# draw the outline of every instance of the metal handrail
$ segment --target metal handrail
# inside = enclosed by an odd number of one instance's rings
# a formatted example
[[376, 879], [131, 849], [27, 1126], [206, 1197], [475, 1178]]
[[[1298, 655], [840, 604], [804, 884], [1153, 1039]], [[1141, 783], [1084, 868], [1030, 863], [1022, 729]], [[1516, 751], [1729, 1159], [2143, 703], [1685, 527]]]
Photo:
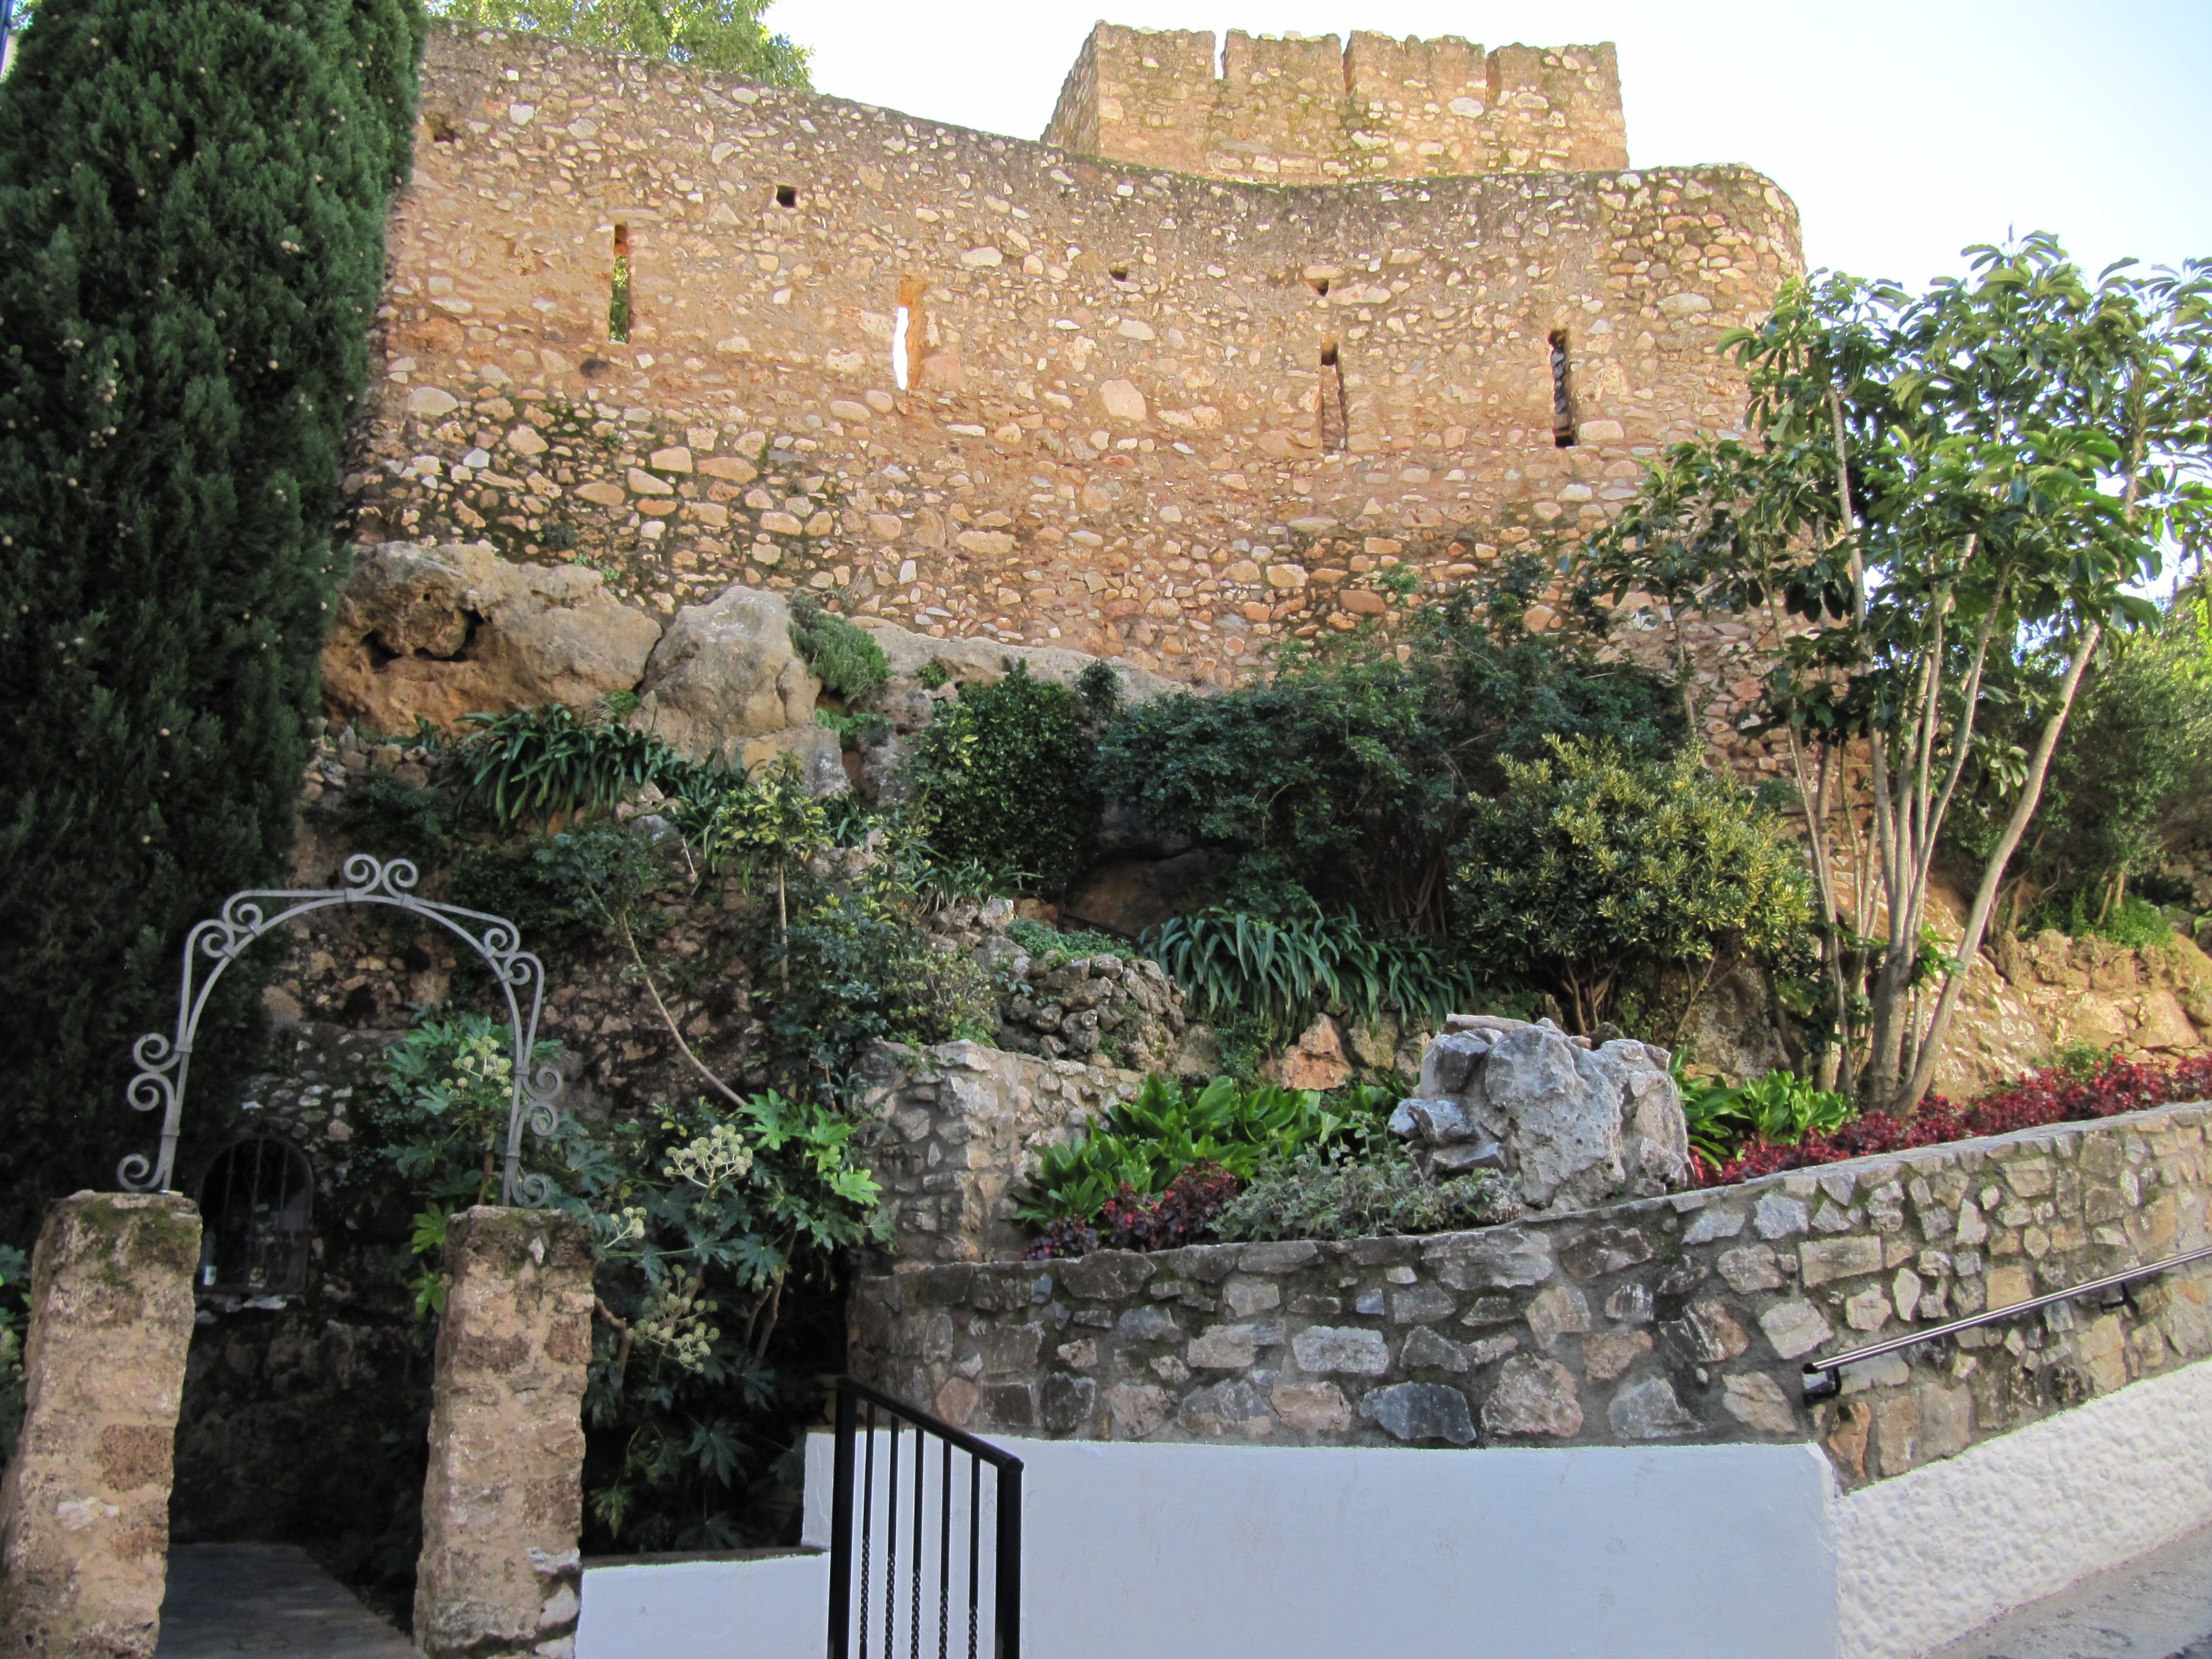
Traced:
[[[1019, 1659], [1023, 1460], [847, 1376], [836, 1380], [828, 1638], [828, 1659], [854, 1659], [856, 1611], [859, 1659], [868, 1659], [878, 1409], [889, 1417], [890, 1440], [883, 1462], [885, 1487], [881, 1635], [884, 1659], [894, 1659], [898, 1615], [908, 1615], [907, 1650], [913, 1659], [923, 1652], [926, 1440], [939, 1443], [936, 1608], [939, 1659], [953, 1659], [957, 1639], [950, 1621], [956, 1591], [952, 1571], [955, 1451], [967, 1455], [966, 1650], [969, 1659], [981, 1659], [981, 1469], [993, 1468], [995, 1516], [993, 1541], [990, 1659]], [[912, 1425], [911, 1489], [912, 1524], [906, 1569], [914, 1580], [908, 1597], [897, 1593], [902, 1422]], [[854, 1589], [854, 1510], [860, 1498], [859, 1593]], [[865, 1480], [858, 1449], [866, 1435]], [[868, 1412], [865, 1429], [859, 1419], [864, 1405]]]
[[1914, 1331], [1807, 1364], [1803, 1369], [1803, 1398], [1808, 1403], [1835, 1396], [1841, 1384], [1835, 1373], [1846, 1365], [1924, 1343], [1937, 1340], [1957, 1333], [2105, 1290], [2124, 1286], [2132, 1281], [2212, 1257], [2212, 1246], [2206, 1246], [2125, 1270], [1923, 1330]]

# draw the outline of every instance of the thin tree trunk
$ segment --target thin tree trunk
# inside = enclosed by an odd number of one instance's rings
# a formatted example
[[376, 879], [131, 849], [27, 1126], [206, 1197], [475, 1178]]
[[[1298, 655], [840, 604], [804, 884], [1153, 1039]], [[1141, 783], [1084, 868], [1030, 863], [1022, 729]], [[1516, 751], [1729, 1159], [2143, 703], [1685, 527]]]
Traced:
[[2045, 721], [2015, 806], [1997, 845], [1986, 863], [1957, 953], [1957, 965], [1949, 972], [1900, 1107], [1909, 1111], [1925, 1096], [1972, 965], [1976, 961], [2005, 868], [2038, 805], [2049, 765], [2082, 676], [2101, 638], [2101, 624], [2092, 623], [2069, 665], [2057, 705]]

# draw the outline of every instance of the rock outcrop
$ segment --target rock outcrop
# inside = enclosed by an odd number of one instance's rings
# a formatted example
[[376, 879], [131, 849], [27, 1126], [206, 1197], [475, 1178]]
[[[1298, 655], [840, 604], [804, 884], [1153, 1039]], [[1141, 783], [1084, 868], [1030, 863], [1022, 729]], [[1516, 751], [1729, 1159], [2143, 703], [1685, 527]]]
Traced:
[[359, 551], [322, 655], [325, 698], [332, 712], [380, 732], [412, 732], [419, 718], [447, 728], [471, 712], [501, 713], [554, 702], [586, 710], [602, 696], [635, 687], [663, 632], [658, 621], [610, 594], [600, 574], [577, 565], [524, 565], [501, 560], [488, 544], [454, 544], [432, 548], [397, 541]]
[[1459, 1173], [1480, 1166], [1498, 1169], [1512, 1181], [1516, 1196], [1534, 1212], [1576, 1211], [1621, 1199], [1656, 1196], [1688, 1183], [1687, 1128], [1666, 1051], [1629, 1039], [1598, 1044], [1565, 1034], [1548, 1020], [1530, 1024], [1494, 1016], [1452, 1016], [1445, 1033], [1428, 1045], [1415, 1097], [1401, 1103], [1389, 1123], [1441, 1172]]
[[690, 760], [751, 764], [772, 753], [775, 746], [758, 742], [793, 728], [811, 732], [819, 686], [791, 642], [789, 604], [780, 593], [733, 585], [708, 604], [681, 609], [645, 665], [637, 723], [656, 732]]

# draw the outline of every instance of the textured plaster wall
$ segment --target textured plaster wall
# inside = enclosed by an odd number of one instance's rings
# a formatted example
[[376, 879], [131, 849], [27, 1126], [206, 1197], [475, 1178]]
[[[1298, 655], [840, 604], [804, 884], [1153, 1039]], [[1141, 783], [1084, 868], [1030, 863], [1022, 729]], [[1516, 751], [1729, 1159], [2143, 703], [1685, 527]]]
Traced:
[[1940, 1462], [1850, 1494], [1835, 1508], [1843, 1659], [1911, 1659], [2012, 1608], [2044, 1597], [2212, 1521], [2212, 1366], [2201, 1363], [2140, 1382]]
[[[1657, 446], [1740, 419], [1741, 380], [1715, 349], [1723, 330], [1753, 319], [1800, 263], [1795, 209], [1771, 183], [1743, 167], [1533, 172], [1288, 188], [1233, 183], [1102, 161], [848, 103], [507, 36], [438, 32], [428, 54], [416, 176], [396, 204], [374, 377], [349, 481], [358, 540], [490, 540], [511, 558], [588, 558], [662, 616], [737, 581], [841, 590], [853, 609], [935, 635], [1063, 644], [1200, 683], [1234, 680], [1268, 644], [1385, 615], [1384, 574], [1406, 567], [1431, 588], [1482, 580], [1516, 550], [1557, 556], [1615, 509]], [[1721, 631], [1703, 641], [1723, 733], [1753, 641]], [[1552, 337], [1570, 351], [1578, 446], [1554, 445]], [[608, 337], [616, 227], [626, 234], [634, 320], [626, 343]], [[1323, 441], [1340, 400], [1344, 447]]]

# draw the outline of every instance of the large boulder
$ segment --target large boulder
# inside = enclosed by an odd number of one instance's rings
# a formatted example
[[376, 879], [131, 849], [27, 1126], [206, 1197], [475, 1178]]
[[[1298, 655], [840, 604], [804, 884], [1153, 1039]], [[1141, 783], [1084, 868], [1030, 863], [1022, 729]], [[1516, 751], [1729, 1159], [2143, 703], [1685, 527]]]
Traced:
[[1416, 1095], [1398, 1106], [1390, 1127], [1420, 1149], [1439, 1172], [1457, 1173], [1479, 1166], [1501, 1169], [1531, 1211], [1577, 1211], [1621, 1199], [1653, 1196], [1685, 1186], [1689, 1177], [1687, 1128], [1666, 1051], [1626, 1039], [1595, 1045], [1588, 1038], [1569, 1036], [1548, 1021], [1528, 1023], [1493, 1017], [1455, 1017], [1449, 1030], [1428, 1046]]
[[468, 713], [509, 713], [553, 701], [586, 710], [602, 696], [635, 687], [662, 633], [657, 620], [614, 598], [598, 574], [576, 565], [539, 566], [504, 562], [485, 544], [452, 544], [432, 548], [397, 541], [359, 551], [322, 654], [325, 698], [331, 711], [381, 732], [411, 732], [419, 719], [448, 728]]
[[[782, 594], [735, 585], [706, 605], [684, 607], [670, 624], [644, 670], [643, 695], [635, 722], [657, 732], [689, 760], [738, 765], [793, 743], [769, 746], [754, 741], [794, 728], [811, 729], [819, 686], [791, 643], [789, 605]], [[809, 738], [799, 744], [811, 756], [819, 741]]]

